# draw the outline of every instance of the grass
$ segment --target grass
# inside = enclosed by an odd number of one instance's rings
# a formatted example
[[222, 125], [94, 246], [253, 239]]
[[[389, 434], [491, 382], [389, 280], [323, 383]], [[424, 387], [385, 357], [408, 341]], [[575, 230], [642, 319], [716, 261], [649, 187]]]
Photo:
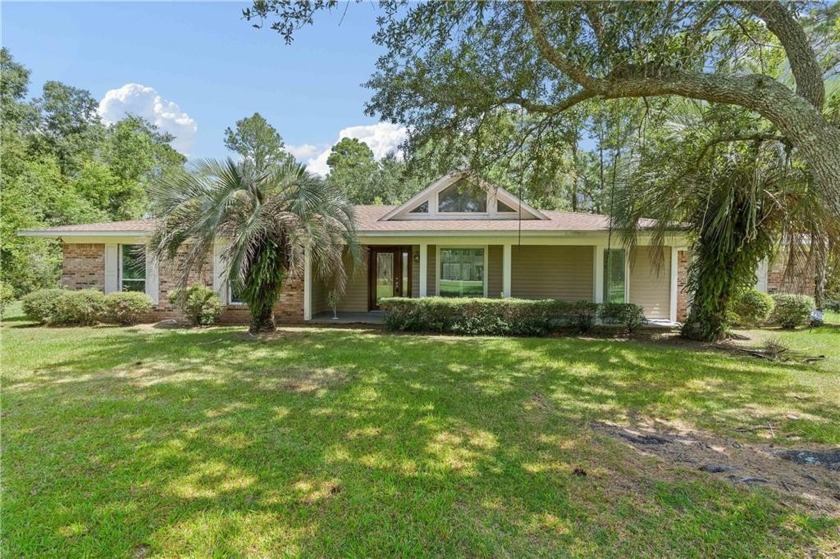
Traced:
[[266, 557], [270, 556], [605, 557], [718, 557], [800, 556], [836, 550], [838, 519], [801, 508], [768, 489], [736, 487], [713, 476], [658, 461], [591, 430], [592, 421], [630, 422], [642, 416], [678, 422], [747, 443], [761, 435], [738, 428], [777, 422], [780, 441], [788, 433], [802, 438], [797, 444], [840, 444], [840, 331], [835, 326], [780, 335], [795, 349], [829, 356], [817, 366], [776, 364], [711, 350], [609, 340], [468, 338], [404, 336], [348, 329], [285, 328], [272, 337], [253, 340], [236, 327], [173, 331], [148, 327], [40, 329], [13, 317], [2, 327], [3, 556], [14, 557]]

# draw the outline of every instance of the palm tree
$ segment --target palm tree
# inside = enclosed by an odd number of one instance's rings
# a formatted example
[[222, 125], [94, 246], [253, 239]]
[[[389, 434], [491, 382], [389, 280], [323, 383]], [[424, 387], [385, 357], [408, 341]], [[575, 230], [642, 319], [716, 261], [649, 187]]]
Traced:
[[627, 244], [633, 244], [643, 218], [657, 219], [651, 230], [654, 245], [662, 245], [677, 223], [690, 234], [692, 258], [688, 271], [688, 289], [692, 294], [691, 311], [681, 333], [687, 338], [710, 341], [723, 338], [727, 327], [727, 310], [731, 300], [740, 290], [754, 286], [757, 264], [784, 245], [793, 259], [801, 262], [825, 258], [814, 250], [835, 245], [840, 229], [831, 215], [831, 210], [813, 186], [811, 177], [782, 139], [770, 130], [743, 134], [736, 131], [751, 128], [743, 115], [718, 115], [702, 104], [691, 102], [674, 102], [659, 130], [626, 163], [616, 186], [615, 204], [611, 212]]
[[201, 160], [191, 165], [189, 169], [163, 177], [151, 189], [152, 208], [159, 221], [152, 238], [152, 246], [161, 261], [178, 262], [178, 286], [186, 286], [191, 275], [205, 267], [217, 238], [226, 244], [221, 259], [226, 271], [225, 278], [238, 295], [248, 304], [251, 320], [249, 329], [251, 333], [273, 331], [275, 327], [273, 308], [287, 277], [300, 274], [308, 251], [317, 276], [330, 280], [335, 289], [343, 290], [347, 276], [343, 256], [346, 248], [357, 263], [359, 253], [356, 241], [353, 208], [341, 194], [293, 160], [267, 166], [256, 165], [248, 157], [237, 162], [229, 158], [223, 161]]

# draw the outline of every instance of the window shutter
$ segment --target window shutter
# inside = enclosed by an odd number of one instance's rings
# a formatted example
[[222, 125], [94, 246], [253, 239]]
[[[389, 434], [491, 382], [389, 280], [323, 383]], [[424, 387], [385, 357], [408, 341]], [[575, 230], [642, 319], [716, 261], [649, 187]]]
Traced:
[[105, 244], [104, 263], [104, 292], [109, 293], [119, 291], [118, 278], [119, 252], [117, 244], [113, 243]]
[[159, 302], [159, 268], [157, 258], [156, 258], [152, 249], [148, 247], [146, 249], [146, 293], [156, 306]]

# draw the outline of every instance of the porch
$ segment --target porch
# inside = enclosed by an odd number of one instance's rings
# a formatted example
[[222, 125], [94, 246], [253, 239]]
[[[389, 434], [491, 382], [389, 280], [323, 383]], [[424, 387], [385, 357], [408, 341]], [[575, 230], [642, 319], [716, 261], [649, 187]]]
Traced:
[[[685, 248], [667, 245], [660, 254], [655, 247], [640, 245], [631, 251], [607, 246], [600, 238], [580, 236], [573, 238], [530, 238], [519, 245], [508, 238], [429, 238], [430, 242], [406, 244], [407, 239], [364, 239], [362, 263], [349, 273], [346, 288], [337, 301], [338, 320], [332, 318], [328, 283], [312, 276], [312, 270], [307, 265], [305, 281], [305, 319], [325, 323], [383, 323], [378, 301], [385, 297], [423, 297], [432, 296], [541, 299], [551, 298], [569, 301], [589, 300], [598, 303], [607, 301], [635, 303], [643, 307], [647, 319], [660, 324], [673, 324], [683, 317], [686, 301], [682, 292], [686, 257]], [[346, 264], [352, 268], [349, 257]]]
[[380, 325], [384, 324], [384, 314], [382, 311], [360, 312], [348, 312], [344, 311], [336, 312], [334, 317], [333, 311], [324, 311], [313, 316], [310, 322], [314, 324], [345, 325], [359, 324], [372, 325]]

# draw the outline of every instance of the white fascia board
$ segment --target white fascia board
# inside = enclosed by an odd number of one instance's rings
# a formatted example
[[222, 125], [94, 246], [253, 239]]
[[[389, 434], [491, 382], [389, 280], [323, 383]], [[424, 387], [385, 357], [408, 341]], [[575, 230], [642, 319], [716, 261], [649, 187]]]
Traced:
[[[483, 244], [497, 244], [560, 245], [593, 245], [606, 246], [607, 232], [598, 231], [590, 232], [546, 232], [542, 231], [522, 232], [520, 244], [520, 234], [515, 231], [464, 231], [442, 232], [438, 231], [420, 232], [415, 231], [395, 232], [371, 231], [358, 233], [357, 240], [361, 245], [401, 245], [442, 244], [449, 245], [466, 242], [475, 243], [480, 239]], [[651, 235], [645, 234], [637, 237], [636, 244], [643, 246], [652, 245]]]

